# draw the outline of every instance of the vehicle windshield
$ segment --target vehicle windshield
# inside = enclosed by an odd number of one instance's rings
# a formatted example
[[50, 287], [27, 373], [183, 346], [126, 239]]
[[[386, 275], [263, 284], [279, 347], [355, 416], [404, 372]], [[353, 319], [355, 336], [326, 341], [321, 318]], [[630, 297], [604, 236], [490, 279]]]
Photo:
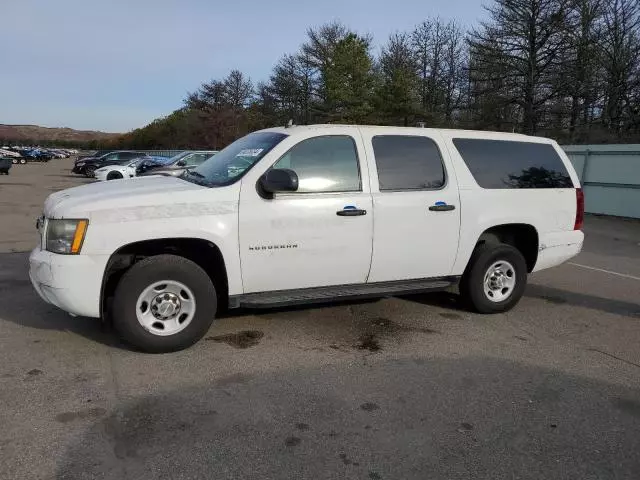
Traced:
[[288, 135], [275, 132], [255, 132], [239, 139], [208, 159], [198, 167], [186, 171], [179, 177], [184, 180], [206, 186], [222, 186], [232, 184], [243, 175]]
[[188, 151], [183, 151], [171, 157], [162, 158], [156, 157], [153, 158], [155, 159], [157, 164], [164, 165], [169, 165], [190, 154], [192, 152]]
[[148, 159], [145, 157], [140, 157], [131, 162], [126, 166], [131, 167], [135, 167], [137, 166], [144, 161]]

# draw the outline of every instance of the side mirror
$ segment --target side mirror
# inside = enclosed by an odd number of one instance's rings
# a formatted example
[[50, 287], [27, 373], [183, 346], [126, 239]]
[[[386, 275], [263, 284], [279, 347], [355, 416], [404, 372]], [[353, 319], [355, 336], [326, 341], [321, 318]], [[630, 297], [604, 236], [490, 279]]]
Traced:
[[258, 184], [262, 191], [270, 195], [280, 192], [290, 192], [297, 191], [298, 187], [298, 177], [294, 170], [286, 169], [270, 169], [260, 177]]
[[175, 164], [179, 167], [183, 167], [187, 165], [186, 161], [182, 160], [180, 160]]

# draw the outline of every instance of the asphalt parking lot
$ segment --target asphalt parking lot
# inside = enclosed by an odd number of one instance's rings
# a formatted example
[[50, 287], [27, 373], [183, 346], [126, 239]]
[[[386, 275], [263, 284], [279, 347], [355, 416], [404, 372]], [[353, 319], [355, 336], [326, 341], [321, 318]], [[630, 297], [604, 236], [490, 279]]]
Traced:
[[36, 241], [35, 221], [49, 192], [88, 181], [69, 174], [72, 159], [13, 167], [11, 175], [0, 179], [0, 479], [98, 478], [113, 479], [279, 478], [344, 479], [640, 479], [640, 221], [587, 216], [585, 250], [569, 264], [532, 275], [525, 297], [508, 315], [480, 316], [461, 310], [451, 293], [423, 295], [318, 307], [236, 312], [216, 321], [205, 339], [187, 351], [163, 355], [146, 355], [129, 350], [96, 320], [71, 317], [39, 300], [27, 277], [27, 253]]

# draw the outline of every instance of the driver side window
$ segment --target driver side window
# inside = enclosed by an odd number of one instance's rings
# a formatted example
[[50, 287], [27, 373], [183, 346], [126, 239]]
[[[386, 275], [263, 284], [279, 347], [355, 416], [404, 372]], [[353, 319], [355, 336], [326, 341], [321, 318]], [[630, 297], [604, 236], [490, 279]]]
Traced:
[[350, 136], [342, 135], [335, 135], [310, 138], [302, 141], [293, 147], [274, 164], [273, 169], [290, 169], [296, 172], [299, 182], [298, 193], [332, 192], [346, 192], [361, 191], [361, 184], [358, 157], [354, 140]]

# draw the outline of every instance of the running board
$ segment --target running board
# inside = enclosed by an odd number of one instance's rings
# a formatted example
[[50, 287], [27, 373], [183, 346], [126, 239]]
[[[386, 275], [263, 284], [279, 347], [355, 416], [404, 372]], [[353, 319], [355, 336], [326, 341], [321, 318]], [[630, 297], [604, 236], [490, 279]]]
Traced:
[[439, 277], [427, 279], [418, 279], [403, 281], [383, 282], [368, 284], [357, 284], [301, 289], [254, 293], [230, 296], [229, 301], [229, 308], [245, 307], [250, 308], [269, 308], [309, 303], [318, 303], [363, 298], [373, 298], [415, 293], [438, 290], [443, 290], [458, 283], [459, 277]]

